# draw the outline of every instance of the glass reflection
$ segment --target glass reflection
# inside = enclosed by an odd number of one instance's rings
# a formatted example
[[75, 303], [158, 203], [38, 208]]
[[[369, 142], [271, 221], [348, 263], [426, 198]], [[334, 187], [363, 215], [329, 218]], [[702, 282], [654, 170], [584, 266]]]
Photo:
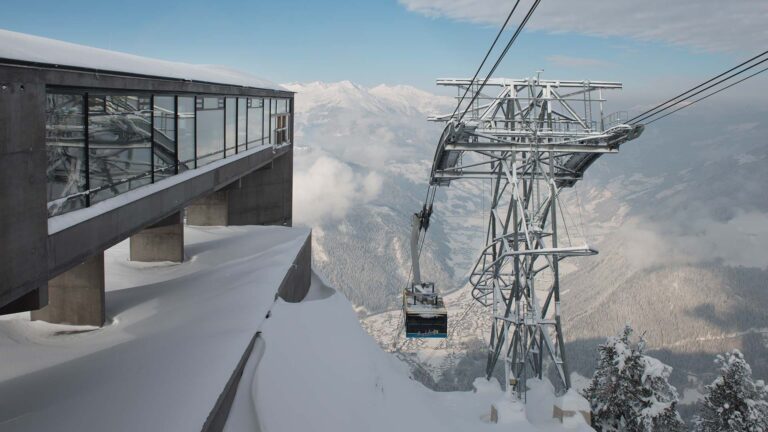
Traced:
[[154, 127], [153, 140], [154, 164], [154, 181], [176, 174], [176, 121], [175, 96], [154, 96], [154, 116], [153, 123]]
[[70, 94], [47, 94], [46, 117], [47, 189], [48, 215], [53, 216], [81, 208], [86, 207], [86, 152], [84, 118], [84, 100], [83, 95]]
[[178, 158], [179, 164], [178, 171], [180, 172], [195, 168], [195, 97], [179, 96], [178, 101], [177, 123], [178, 127]]
[[249, 98], [248, 119], [248, 128], [247, 132], [248, 148], [254, 147], [262, 144], [264, 127], [263, 122], [264, 104], [264, 100], [259, 98]]
[[151, 183], [151, 109], [149, 96], [137, 96], [109, 95], [89, 97], [88, 129], [90, 201], [94, 203], [127, 191]]
[[226, 98], [225, 105], [225, 157], [228, 157], [236, 153], [235, 149], [237, 137], [236, 118], [237, 113], [236, 98]]
[[197, 97], [197, 121], [196, 125], [197, 137], [196, 145], [197, 155], [197, 166], [199, 167], [219, 159], [223, 158], [224, 146], [224, 98], [214, 97]]
[[247, 137], [247, 102], [246, 98], [238, 98], [237, 103], [237, 148], [238, 152], [244, 151], [246, 149]]

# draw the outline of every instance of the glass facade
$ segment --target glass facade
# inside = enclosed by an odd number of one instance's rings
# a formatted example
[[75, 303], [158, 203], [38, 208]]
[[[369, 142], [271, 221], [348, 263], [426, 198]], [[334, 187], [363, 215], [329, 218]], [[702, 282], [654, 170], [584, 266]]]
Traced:
[[47, 94], [46, 129], [48, 215], [54, 216], [86, 207], [119, 194], [235, 154], [266, 143], [283, 144], [289, 141], [289, 99], [239, 98], [211, 95], [132, 94], [127, 92], [99, 93], [73, 90]]

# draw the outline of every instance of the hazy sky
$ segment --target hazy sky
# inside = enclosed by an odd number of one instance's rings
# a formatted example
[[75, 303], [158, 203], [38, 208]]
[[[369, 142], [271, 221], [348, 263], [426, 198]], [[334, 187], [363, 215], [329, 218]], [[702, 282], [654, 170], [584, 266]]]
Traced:
[[[414, 85], [432, 91], [435, 77], [471, 75], [514, 1], [466, 0], [302, 0], [258, 1], [208, 0], [111, 2], [105, 1], [4, 0], [0, 28], [168, 60], [227, 65], [279, 82], [336, 81], [347, 79], [367, 86], [381, 83]], [[768, 2], [761, 0], [738, 0], [725, 3], [714, 0], [612, 0], [544, 0], [525, 33], [510, 52], [499, 74], [518, 77], [529, 76], [541, 68], [549, 78], [572, 79], [621, 80], [628, 90], [644, 94], [654, 87], [677, 89], [710, 76], [768, 47]], [[516, 22], [532, 0], [523, 0]]]

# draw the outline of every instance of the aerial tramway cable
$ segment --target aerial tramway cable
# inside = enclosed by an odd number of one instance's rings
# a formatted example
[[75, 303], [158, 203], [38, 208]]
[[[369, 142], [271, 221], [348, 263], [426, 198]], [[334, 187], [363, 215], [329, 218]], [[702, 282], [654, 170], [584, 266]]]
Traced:
[[[541, 0], [536, 0], [522, 21], [498, 58], [496, 62], [486, 76], [484, 80], [473, 96], [460, 117], [457, 122], [461, 122], [471, 106], [474, 102], [500, 64], [503, 59], [525, 26], [535, 10], [538, 6]], [[517, 6], [516, 2], [513, 12]], [[469, 84], [472, 85], [474, 80]]]
[[654, 119], [645, 124], [647, 125], [651, 124], [685, 108], [689, 107], [694, 104], [709, 97], [719, 93], [744, 81], [768, 70], [768, 66], [750, 75], [713, 92], [690, 102], [687, 104], [672, 111]]
[[502, 26], [496, 36], [493, 42], [488, 50], [470, 82], [470, 85], [466, 87], [464, 93], [461, 97], [451, 117], [452, 119], [456, 115], [471, 86], [475, 81], [490, 55], [493, 49], [506, 28], [506, 27], [520, 2], [520, 0], [517, 0]]
[[[689, 98], [697, 95], [737, 76], [767, 61], [768, 58], [763, 59], [759, 62], [751, 65], [724, 78], [692, 94], [689, 94], [710, 83], [768, 54], [768, 50], [761, 53], [700, 84], [632, 118], [626, 123], [634, 125], [653, 117], [685, 101]], [[720, 90], [731, 87], [730, 85]]]

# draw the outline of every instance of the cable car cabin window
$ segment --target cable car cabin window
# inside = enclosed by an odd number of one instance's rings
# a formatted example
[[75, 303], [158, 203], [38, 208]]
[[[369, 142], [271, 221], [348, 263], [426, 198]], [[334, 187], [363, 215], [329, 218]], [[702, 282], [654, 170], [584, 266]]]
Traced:
[[415, 314], [406, 314], [406, 320], [405, 325], [406, 333], [406, 337], [411, 338], [447, 338], [447, 315], [439, 315], [431, 317], [426, 317]]

